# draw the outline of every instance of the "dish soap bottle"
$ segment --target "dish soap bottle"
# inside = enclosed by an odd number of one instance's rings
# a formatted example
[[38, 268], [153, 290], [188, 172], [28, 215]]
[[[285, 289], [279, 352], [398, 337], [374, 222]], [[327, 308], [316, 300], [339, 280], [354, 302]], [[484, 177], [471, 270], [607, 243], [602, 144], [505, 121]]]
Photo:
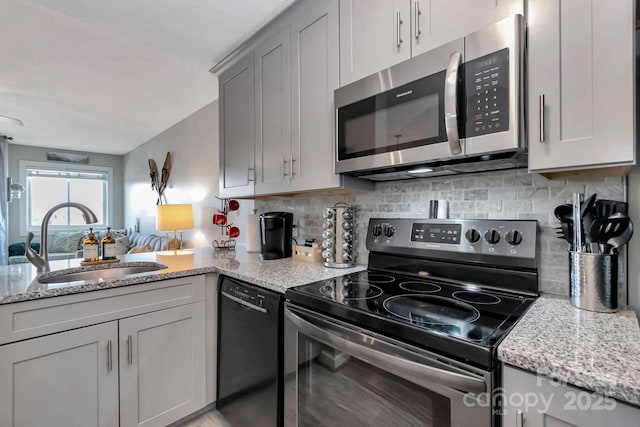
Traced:
[[102, 260], [111, 260], [116, 259], [116, 242], [111, 232], [111, 227], [107, 227], [107, 232], [102, 242]]
[[95, 236], [91, 227], [86, 240], [84, 240], [83, 245], [83, 257], [85, 262], [94, 262], [99, 261], [99, 243]]

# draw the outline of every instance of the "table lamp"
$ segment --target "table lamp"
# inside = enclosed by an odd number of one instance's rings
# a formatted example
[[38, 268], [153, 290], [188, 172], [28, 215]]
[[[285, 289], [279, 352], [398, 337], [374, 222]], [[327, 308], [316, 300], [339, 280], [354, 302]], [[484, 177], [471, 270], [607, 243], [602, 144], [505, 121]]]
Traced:
[[[183, 230], [190, 229], [194, 227], [192, 204], [168, 204], [157, 206], [156, 229], [167, 231], [167, 250], [172, 250], [176, 251], [181, 249], [183, 240]], [[180, 233], [180, 237], [178, 239], [178, 233]], [[170, 237], [173, 232], [173, 238]]]

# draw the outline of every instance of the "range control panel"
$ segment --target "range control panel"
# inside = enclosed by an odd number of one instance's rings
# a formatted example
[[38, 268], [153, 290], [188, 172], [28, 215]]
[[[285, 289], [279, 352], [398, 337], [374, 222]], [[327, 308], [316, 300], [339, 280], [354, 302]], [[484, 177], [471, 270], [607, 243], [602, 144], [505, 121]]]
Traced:
[[468, 255], [477, 254], [485, 258], [494, 256], [535, 259], [537, 242], [537, 222], [530, 220], [479, 220], [395, 219], [372, 218], [369, 223], [366, 244], [369, 251], [404, 254], [414, 254], [418, 256], [433, 256], [446, 258], [448, 252]]

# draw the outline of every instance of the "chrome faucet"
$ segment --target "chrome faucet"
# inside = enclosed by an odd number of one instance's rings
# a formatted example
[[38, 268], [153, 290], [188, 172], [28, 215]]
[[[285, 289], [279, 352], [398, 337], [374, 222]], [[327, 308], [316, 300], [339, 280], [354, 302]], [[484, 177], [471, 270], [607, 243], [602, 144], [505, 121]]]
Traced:
[[99, 222], [96, 216], [88, 207], [79, 203], [71, 202], [65, 202], [54, 206], [43, 216], [41, 227], [41, 233], [40, 254], [36, 253], [36, 251], [32, 249], [30, 243], [34, 236], [32, 232], [28, 232], [26, 239], [26, 256], [30, 263], [36, 267], [38, 273], [41, 273], [50, 271], [48, 256], [47, 242], [48, 238], [48, 224], [50, 219], [54, 212], [61, 208], [72, 207], [79, 209], [82, 212], [84, 220], [88, 224]]

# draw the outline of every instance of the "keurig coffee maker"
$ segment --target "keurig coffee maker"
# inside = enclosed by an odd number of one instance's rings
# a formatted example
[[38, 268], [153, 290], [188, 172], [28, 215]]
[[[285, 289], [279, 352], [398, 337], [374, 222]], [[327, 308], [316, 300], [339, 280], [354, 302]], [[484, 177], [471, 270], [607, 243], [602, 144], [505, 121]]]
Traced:
[[292, 256], [292, 236], [293, 214], [286, 212], [269, 212], [260, 215], [260, 243], [261, 249], [260, 258], [264, 260], [270, 260], [284, 258]]

